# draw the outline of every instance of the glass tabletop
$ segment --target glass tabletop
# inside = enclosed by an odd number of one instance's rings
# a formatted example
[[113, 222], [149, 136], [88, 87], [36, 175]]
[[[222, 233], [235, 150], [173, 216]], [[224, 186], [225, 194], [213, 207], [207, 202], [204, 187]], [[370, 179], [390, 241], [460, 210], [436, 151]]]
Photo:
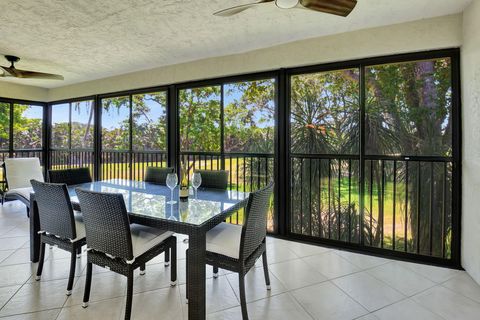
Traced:
[[174, 189], [174, 196], [175, 204], [167, 204], [171, 196], [171, 190], [166, 186], [153, 184], [145, 182], [119, 179], [108, 180], [92, 182], [69, 187], [69, 194], [73, 203], [78, 203], [78, 199], [76, 195], [75, 188], [80, 188], [99, 192], [116, 193], [121, 193], [124, 198], [127, 210], [129, 213], [148, 216], [154, 218], [167, 219], [195, 225], [200, 225], [217, 215], [247, 199], [249, 195], [249, 192], [215, 190], [217, 189], [198, 188], [197, 199], [193, 195], [189, 196], [188, 201], [179, 201], [178, 186]]

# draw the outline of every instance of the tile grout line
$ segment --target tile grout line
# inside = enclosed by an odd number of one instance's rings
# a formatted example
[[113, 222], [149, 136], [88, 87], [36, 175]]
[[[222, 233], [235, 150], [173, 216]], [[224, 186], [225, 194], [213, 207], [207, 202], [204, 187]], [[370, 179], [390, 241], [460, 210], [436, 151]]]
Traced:
[[18, 286], [20, 286], [10, 297], [2, 306], [0, 309], [0, 314], [1, 312], [5, 306], [9, 303], [14, 296], [18, 293], [25, 283], [21, 285]]
[[[411, 299], [412, 298], [417, 295], [422, 293], [439, 285], [437, 283], [433, 286], [420, 291], [417, 293], [411, 296], [406, 295], [391, 286], [387, 283], [382, 280], [375, 277], [367, 272], [367, 274], [371, 277], [387, 286], [389, 288], [395, 291], [400, 294], [403, 298], [395, 302], [390, 303], [384, 306], [373, 311], [368, 310], [365, 306], [353, 297], [348, 294], [345, 290], [338, 286], [332, 281], [333, 286], [334, 285], [352, 299], [366, 309], [369, 313], [373, 313], [400, 302]], [[364, 271], [370, 270], [373, 268], [369, 268]]]
[[298, 302], [298, 300], [293, 293], [294, 292], [288, 291], [287, 293], [291, 295], [294, 300], [312, 319], [315, 319], [315, 316], [308, 311], [303, 305], [299, 300]]
[[[9, 317], [14, 317], [20, 315], [25, 315], [34, 314], [36, 313], [50, 311], [55, 310], [59, 310], [59, 314], [60, 314], [61, 308], [47, 308], [49, 309], [38, 310], [40, 311], [27, 312], [23, 312], [15, 314], [3, 316], [0, 316], [0, 320], [1, 319]], [[58, 314], [57, 317], [55, 319], [59, 318], [58, 317]]]
[[438, 286], [440, 286], [452, 292], [460, 295], [468, 299], [473, 301], [478, 304], [480, 304], [480, 301], [478, 301], [474, 299], [467, 296], [461, 292], [459, 292], [450, 288], [445, 286], [445, 283], [451, 280], [456, 277], [456, 276], [454, 277], [449, 279], [445, 281], [438, 284]]

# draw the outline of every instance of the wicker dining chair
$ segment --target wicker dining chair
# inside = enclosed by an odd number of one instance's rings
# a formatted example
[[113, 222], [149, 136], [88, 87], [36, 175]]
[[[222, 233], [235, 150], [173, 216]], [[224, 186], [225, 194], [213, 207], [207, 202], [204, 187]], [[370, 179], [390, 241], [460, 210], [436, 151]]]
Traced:
[[55, 184], [40, 182], [36, 180], [31, 180], [31, 184], [35, 193], [35, 198], [38, 208], [40, 227], [40, 238], [41, 244], [39, 262], [36, 275], [36, 281], [40, 280], [42, 273], [44, 263], [45, 251], [45, 243], [59, 248], [71, 252], [70, 270], [66, 294], [70, 296], [74, 279], [76, 264], [76, 253], [81, 252], [81, 247], [86, 244], [85, 229], [82, 219], [82, 214], [74, 212], [68, 192], [66, 184]]
[[168, 174], [174, 172], [174, 168], [172, 167], [161, 168], [159, 167], [147, 167], [145, 176], [144, 181], [147, 182], [153, 183], [155, 184], [166, 185], [166, 179]]
[[87, 167], [80, 168], [76, 168], [57, 170], [49, 170], [48, 172], [49, 182], [54, 183], [64, 183], [68, 185], [68, 186], [86, 183], [92, 182], [92, 178], [90, 173], [90, 169]]
[[245, 292], [245, 277], [248, 272], [255, 264], [258, 258], [262, 256], [264, 274], [267, 290], [271, 290], [268, 268], [266, 246], [267, 214], [270, 207], [270, 201], [273, 190], [273, 182], [266, 187], [250, 194], [246, 208], [243, 226], [226, 223], [221, 223], [209, 231], [206, 236], [206, 264], [214, 266], [214, 278], [218, 278], [218, 269], [222, 268], [239, 274], [239, 285], [242, 316], [244, 320], [248, 320], [248, 316]]
[[225, 170], [195, 170], [195, 172], [200, 173], [202, 180], [201, 187], [208, 188], [212, 188], [226, 190], [228, 186], [228, 181], [229, 171]]
[[176, 263], [176, 238], [172, 232], [130, 223], [124, 200], [121, 194], [87, 191], [77, 187], [76, 191], [84, 218], [86, 232], [87, 252], [87, 271], [83, 303], [84, 308], [88, 307], [92, 277], [92, 264], [97, 265], [123, 275], [127, 277], [127, 292], [125, 318], [130, 320], [132, 304], [134, 270], [140, 267], [140, 274], [145, 275], [145, 264], [150, 260], [163, 252], [170, 251], [172, 260], [171, 265], [171, 286], [175, 286], [177, 282]]

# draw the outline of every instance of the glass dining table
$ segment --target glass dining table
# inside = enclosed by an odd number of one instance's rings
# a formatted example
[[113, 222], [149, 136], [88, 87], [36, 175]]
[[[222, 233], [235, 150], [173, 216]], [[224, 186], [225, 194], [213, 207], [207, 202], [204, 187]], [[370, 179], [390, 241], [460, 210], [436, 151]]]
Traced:
[[[176, 203], [168, 205], [171, 195], [169, 187], [145, 182], [119, 179], [113, 179], [70, 186], [68, 190], [74, 208], [81, 211], [75, 191], [76, 188], [111, 193], [119, 193], [123, 195], [131, 223], [135, 223], [167, 230], [189, 236], [189, 252], [187, 282], [187, 287], [189, 299], [188, 319], [206, 319], [206, 311], [205, 282], [206, 277], [205, 270], [206, 233], [224, 220], [247, 204], [249, 193], [237, 191], [228, 191], [213, 189], [199, 188], [196, 197], [190, 195], [187, 201], [179, 201], [178, 187], [174, 190], [173, 197]], [[37, 262], [39, 258], [40, 245], [38, 208], [35, 202], [35, 196], [32, 192], [30, 202], [30, 257], [32, 262]]]

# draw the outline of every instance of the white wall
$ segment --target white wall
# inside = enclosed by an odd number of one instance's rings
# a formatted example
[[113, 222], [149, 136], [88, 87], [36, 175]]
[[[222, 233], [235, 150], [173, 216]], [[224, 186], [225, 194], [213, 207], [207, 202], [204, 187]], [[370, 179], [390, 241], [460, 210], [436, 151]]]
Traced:
[[476, 0], [464, 11], [463, 31], [464, 43], [461, 50], [462, 70], [463, 146], [463, 164], [462, 234], [462, 265], [475, 280], [480, 283], [480, 187], [480, 0]]
[[22, 85], [0, 81], [0, 97], [5, 98], [11, 98], [27, 100], [42, 101], [48, 101], [48, 89], [41, 88], [37, 87]]
[[186, 81], [275, 69], [279, 68], [323, 63], [392, 54], [453, 47], [460, 47], [462, 40], [462, 15], [454, 15], [370, 29], [299, 41], [245, 53], [196, 61], [127, 74], [53, 89], [49, 89], [49, 101], [138, 88], [147, 87]]

